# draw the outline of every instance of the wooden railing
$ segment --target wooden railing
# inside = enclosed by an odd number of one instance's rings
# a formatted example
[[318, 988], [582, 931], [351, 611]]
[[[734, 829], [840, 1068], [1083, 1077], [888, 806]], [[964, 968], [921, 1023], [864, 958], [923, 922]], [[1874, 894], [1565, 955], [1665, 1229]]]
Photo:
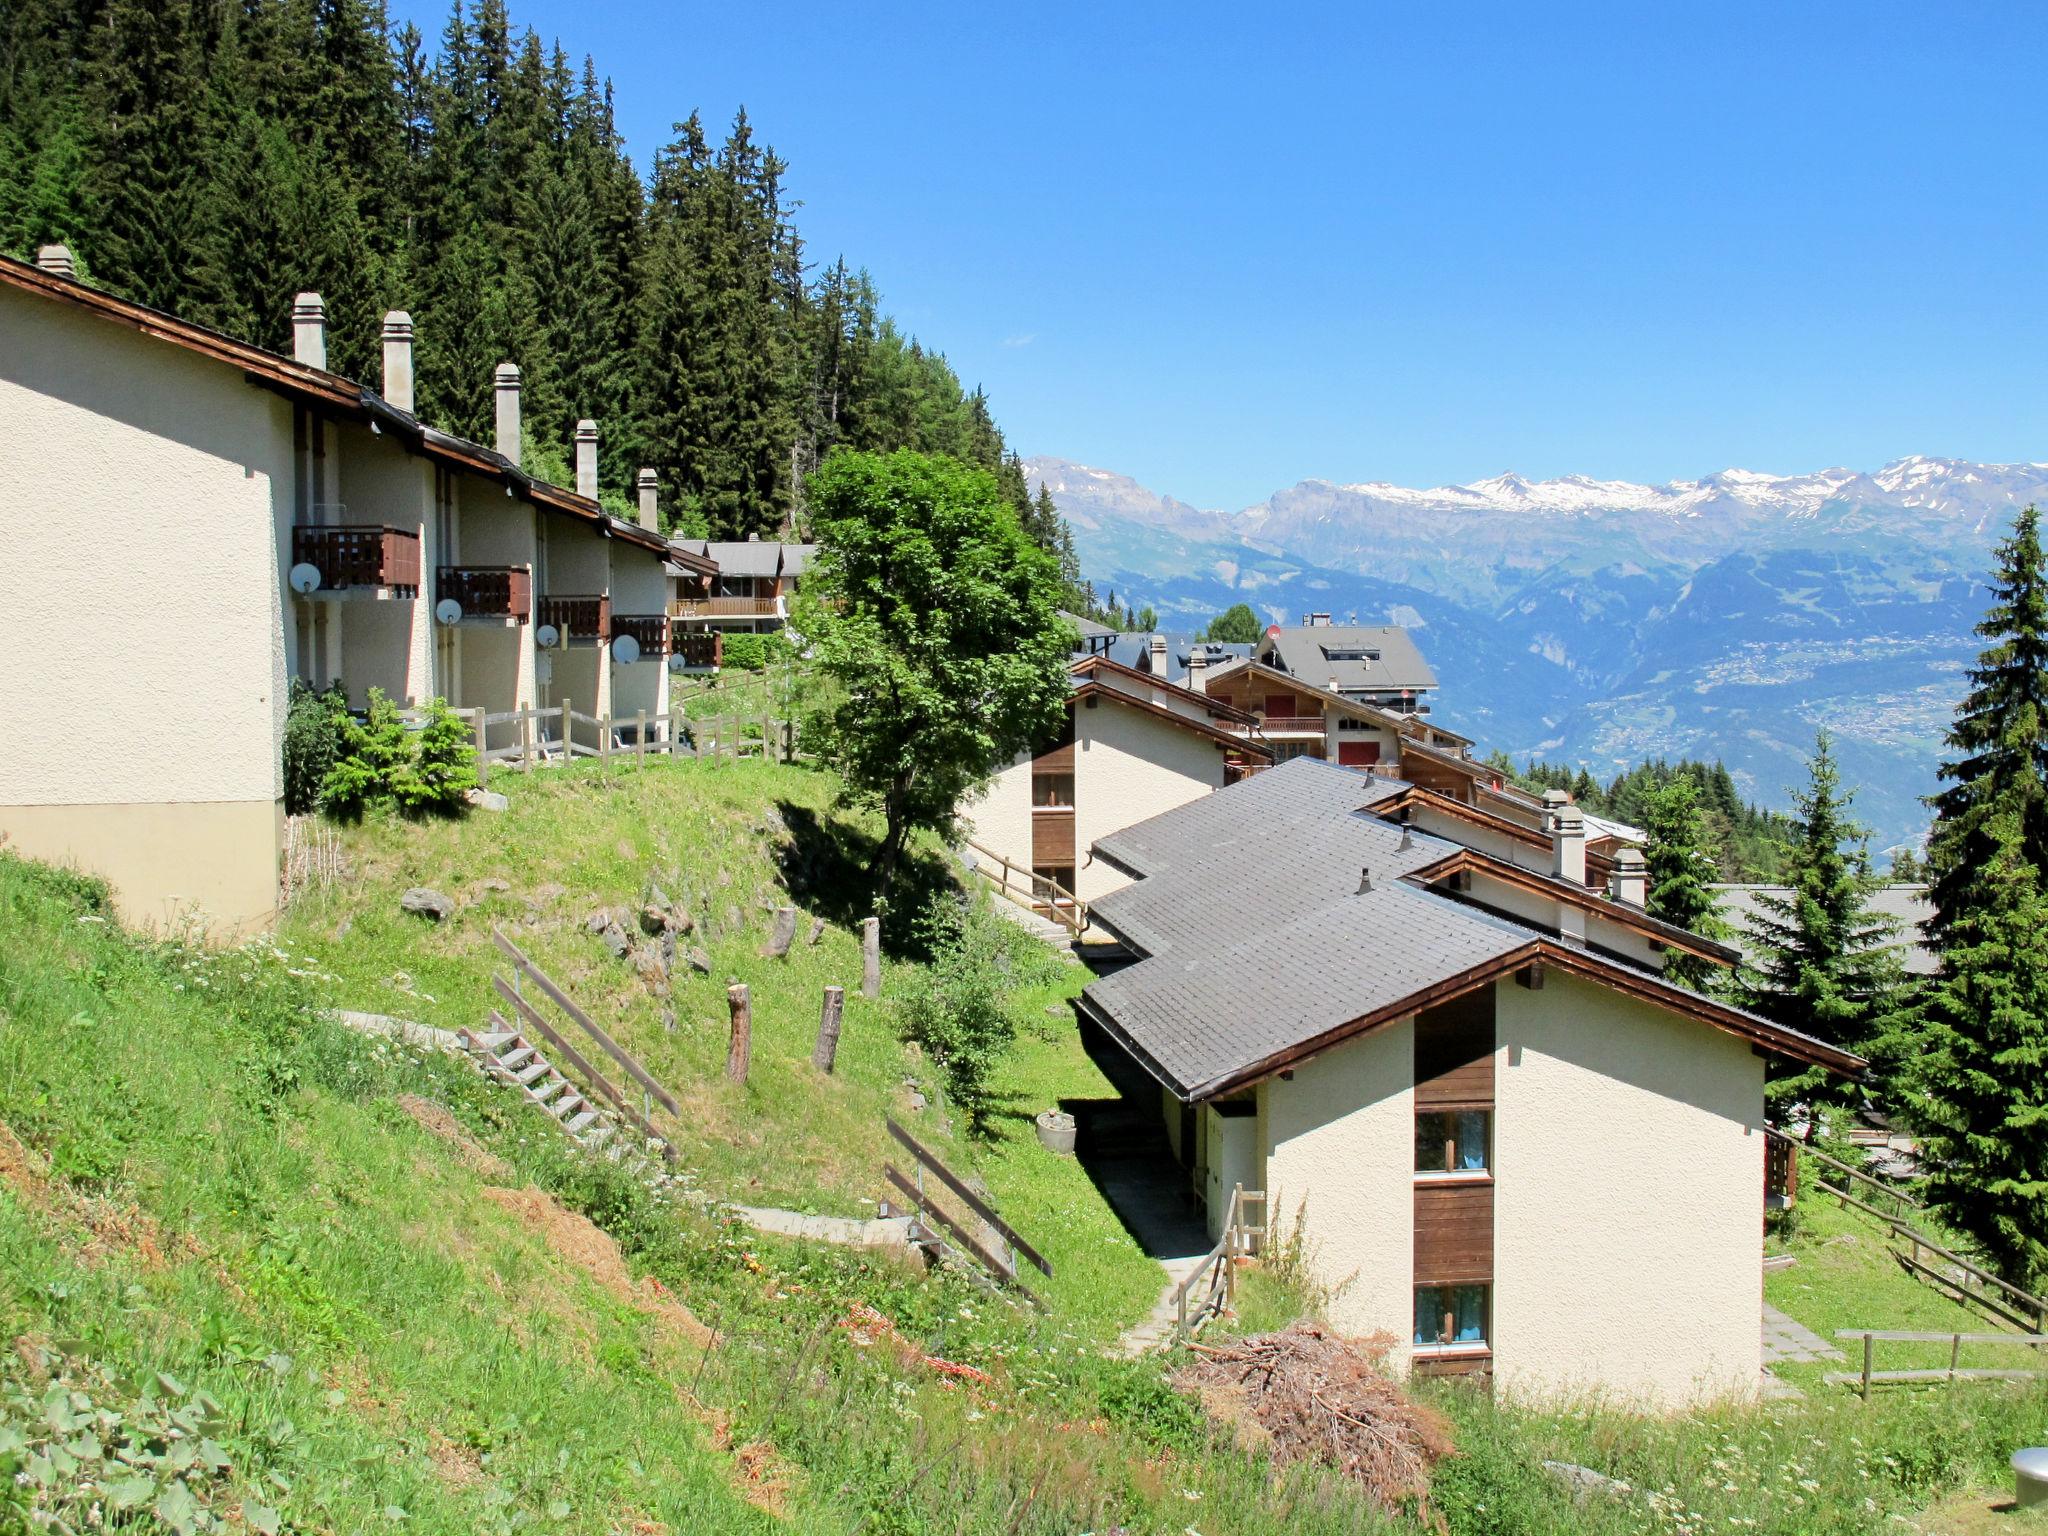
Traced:
[[549, 595], [540, 597], [537, 614], [539, 624], [554, 626], [560, 633], [564, 644], [579, 642], [603, 644], [610, 640], [614, 631], [610, 596], [606, 594], [578, 595]]
[[295, 525], [292, 535], [292, 562], [312, 565], [321, 572], [320, 590], [341, 590], [356, 587], [388, 587], [418, 590], [422, 572], [421, 542], [418, 534], [382, 524]]
[[[982, 859], [993, 861], [1000, 867], [1000, 874], [992, 873], [977, 860], [975, 870], [993, 883], [1001, 895], [1018, 905], [1063, 924], [1077, 940], [1089, 925], [1087, 903], [1055, 881], [1013, 864], [1005, 857], [970, 838], [963, 840], [965, 845]], [[1012, 875], [1022, 875], [1023, 892], [1012, 887]]]
[[782, 598], [716, 596], [701, 598], [678, 598], [670, 604], [669, 617], [676, 619], [739, 618], [781, 617], [784, 611]]
[[[1863, 1342], [1860, 1372], [1828, 1373], [1823, 1380], [1828, 1385], [1857, 1385], [1864, 1400], [1869, 1401], [1873, 1384], [1955, 1382], [1959, 1380], [2030, 1380], [2048, 1373], [2034, 1369], [1963, 1368], [1959, 1366], [1962, 1345], [2001, 1345], [2048, 1346], [2048, 1334], [1987, 1334], [1845, 1329], [1836, 1331], [1836, 1338]], [[1950, 1344], [1949, 1366], [1943, 1368], [1874, 1371], [1874, 1346], [1879, 1341]]]
[[532, 576], [530, 566], [442, 566], [437, 569], [437, 593], [439, 598], [452, 598], [460, 604], [465, 616], [510, 617], [521, 623], [528, 622], [532, 607]]
[[[889, 1135], [910, 1154], [913, 1176], [906, 1176], [893, 1165], [885, 1165], [884, 1174], [891, 1186], [911, 1203], [914, 1224], [925, 1240], [971, 1257], [993, 1281], [1021, 1292], [1029, 1301], [1038, 1299], [1018, 1281], [1021, 1264], [1027, 1261], [1049, 1278], [1054, 1273], [1049, 1261], [1002, 1219], [995, 1209], [890, 1117], [884, 1119]], [[926, 1186], [927, 1173], [954, 1196], [993, 1233], [1005, 1251], [994, 1254], [980, 1236], [930, 1198]]]
[[[1266, 1234], [1266, 1194], [1259, 1191], [1246, 1191], [1241, 1184], [1235, 1185], [1219, 1242], [1174, 1291], [1175, 1337], [1185, 1341], [1234, 1300], [1236, 1260], [1256, 1254]], [[1247, 1207], [1255, 1204], [1260, 1208], [1261, 1222], [1255, 1226], [1247, 1222]]]
[[[1897, 1189], [1774, 1128], [1766, 1127], [1766, 1137], [1796, 1149], [1799, 1154], [1837, 1173], [1839, 1185], [1815, 1177], [1814, 1187], [1885, 1225], [1894, 1241], [1906, 1246], [1891, 1251], [1901, 1267], [1952, 1294], [1958, 1301], [1975, 1307], [2017, 1327], [2048, 1332], [2048, 1302], [1928, 1238], [1903, 1213], [1925, 1214], [1921, 1203]], [[1960, 1274], [1960, 1280], [1928, 1263], [1922, 1254], [1938, 1258]], [[1852, 1194], [1846, 1186], [1854, 1186], [1890, 1206], [1888, 1210]]]
[[717, 669], [722, 666], [723, 634], [716, 631], [688, 631], [676, 629], [670, 622], [670, 643], [672, 654], [681, 660], [687, 669]]
[[1319, 716], [1266, 716], [1258, 728], [1269, 734], [1276, 732], [1304, 732], [1323, 733], [1325, 729], [1325, 718]]
[[664, 615], [613, 615], [610, 620], [612, 636], [630, 635], [637, 642], [642, 659], [654, 659], [667, 655], [670, 649], [672, 628], [670, 620]]

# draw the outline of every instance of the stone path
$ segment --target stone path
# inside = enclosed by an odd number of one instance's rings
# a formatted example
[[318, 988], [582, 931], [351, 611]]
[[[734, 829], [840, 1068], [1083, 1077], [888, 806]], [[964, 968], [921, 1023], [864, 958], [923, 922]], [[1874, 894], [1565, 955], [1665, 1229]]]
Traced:
[[1777, 1308], [1765, 1303], [1762, 1310], [1762, 1345], [1764, 1366], [1790, 1362], [1809, 1363], [1825, 1360], [1843, 1360], [1844, 1356], [1840, 1350]]
[[1142, 1250], [1160, 1263], [1164, 1276], [1162, 1292], [1145, 1319], [1119, 1337], [1114, 1352], [1126, 1356], [1139, 1355], [1170, 1340], [1175, 1320], [1173, 1293], [1215, 1245], [1202, 1222], [1189, 1208], [1183, 1190], [1186, 1175], [1168, 1158], [1156, 1156], [1134, 1156], [1100, 1160], [1090, 1171], [1103, 1193]]

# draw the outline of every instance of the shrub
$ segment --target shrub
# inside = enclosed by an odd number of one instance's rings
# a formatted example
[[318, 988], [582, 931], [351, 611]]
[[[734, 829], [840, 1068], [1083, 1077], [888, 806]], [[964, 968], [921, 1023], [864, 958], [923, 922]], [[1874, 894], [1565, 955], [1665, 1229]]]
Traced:
[[758, 672], [792, 660], [795, 655], [795, 648], [783, 632], [779, 631], [765, 634], [743, 633], [726, 633], [722, 647], [722, 664], [726, 667]]
[[475, 771], [475, 753], [468, 724], [451, 710], [442, 699], [436, 698], [428, 706], [426, 723], [413, 743], [414, 752], [391, 786], [400, 808], [410, 814], [452, 814], [460, 810]]
[[339, 753], [341, 741], [341, 720], [346, 714], [345, 697], [337, 683], [317, 692], [301, 679], [292, 680], [283, 743], [283, 773], [285, 806], [288, 814], [303, 815], [320, 808], [322, 786]]
[[956, 897], [935, 896], [916, 922], [917, 940], [932, 956], [931, 964], [902, 1002], [903, 1037], [923, 1048], [944, 1075], [948, 1097], [966, 1115], [971, 1132], [984, 1133], [996, 1101], [989, 1080], [1015, 1037], [1015, 1025], [1007, 1007], [1007, 996], [1018, 980], [1013, 948], [1023, 934], [982, 905], [964, 905]]

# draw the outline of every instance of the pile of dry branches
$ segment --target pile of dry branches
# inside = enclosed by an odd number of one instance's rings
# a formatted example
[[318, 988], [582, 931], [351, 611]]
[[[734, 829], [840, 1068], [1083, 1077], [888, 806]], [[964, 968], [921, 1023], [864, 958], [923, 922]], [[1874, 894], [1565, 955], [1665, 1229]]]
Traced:
[[1447, 1424], [1436, 1412], [1410, 1401], [1383, 1368], [1391, 1337], [1343, 1340], [1308, 1322], [1298, 1322], [1284, 1331], [1218, 1345], [1190, 1344], [1195, 1357], [1174, 1375], [1175, 1386], [1199, 1395], [1206, 1414], [1235, 1428], [1241, 1442], [1265, 1449], [1277, 1463], [1319, 1461], [1358, 1481], [1386, 1510], [1410, 1510], [1438, 1530], [1443, 1524], [1429, 1504], [1429, 1469], [1454, 1449]]

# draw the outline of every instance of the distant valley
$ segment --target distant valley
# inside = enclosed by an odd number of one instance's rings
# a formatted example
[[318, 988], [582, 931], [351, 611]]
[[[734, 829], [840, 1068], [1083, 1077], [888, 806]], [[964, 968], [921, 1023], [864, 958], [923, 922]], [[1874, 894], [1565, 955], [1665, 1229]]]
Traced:
[[1975, 654], [1991, 552], [2018, 506], [2048, 499], [2048, 464], [1991, 465], [1916, 456], [1874, 470], [1773, 476], [1738, 470], [1656, 487], [1574, 476], [1535, 483], [1513, 476], [1430, 490], [1306, 480], [1238, 513], [1201, 510], [1109, 471], [1046, 456], [1025, 461], [1071, 523], [1085, 574], [1102, 590], [1157, 608], [1166, 627], [1195, 627], [1234, 602], [1247, 601], [1269, 622], [1297, 623], [1306, 611], [1412, 626], [1444, 684], [1436, 718], [1512, 755], [1582, 763], [1602, 778], [1649, 757], [1722, 756], [1748, 797], [1785, 808], [1818, 726], [1832, 730], [1876, 849], [1918, 840], [1928, 819], [1918, 798], [1933, 788], [1943, 735]]

